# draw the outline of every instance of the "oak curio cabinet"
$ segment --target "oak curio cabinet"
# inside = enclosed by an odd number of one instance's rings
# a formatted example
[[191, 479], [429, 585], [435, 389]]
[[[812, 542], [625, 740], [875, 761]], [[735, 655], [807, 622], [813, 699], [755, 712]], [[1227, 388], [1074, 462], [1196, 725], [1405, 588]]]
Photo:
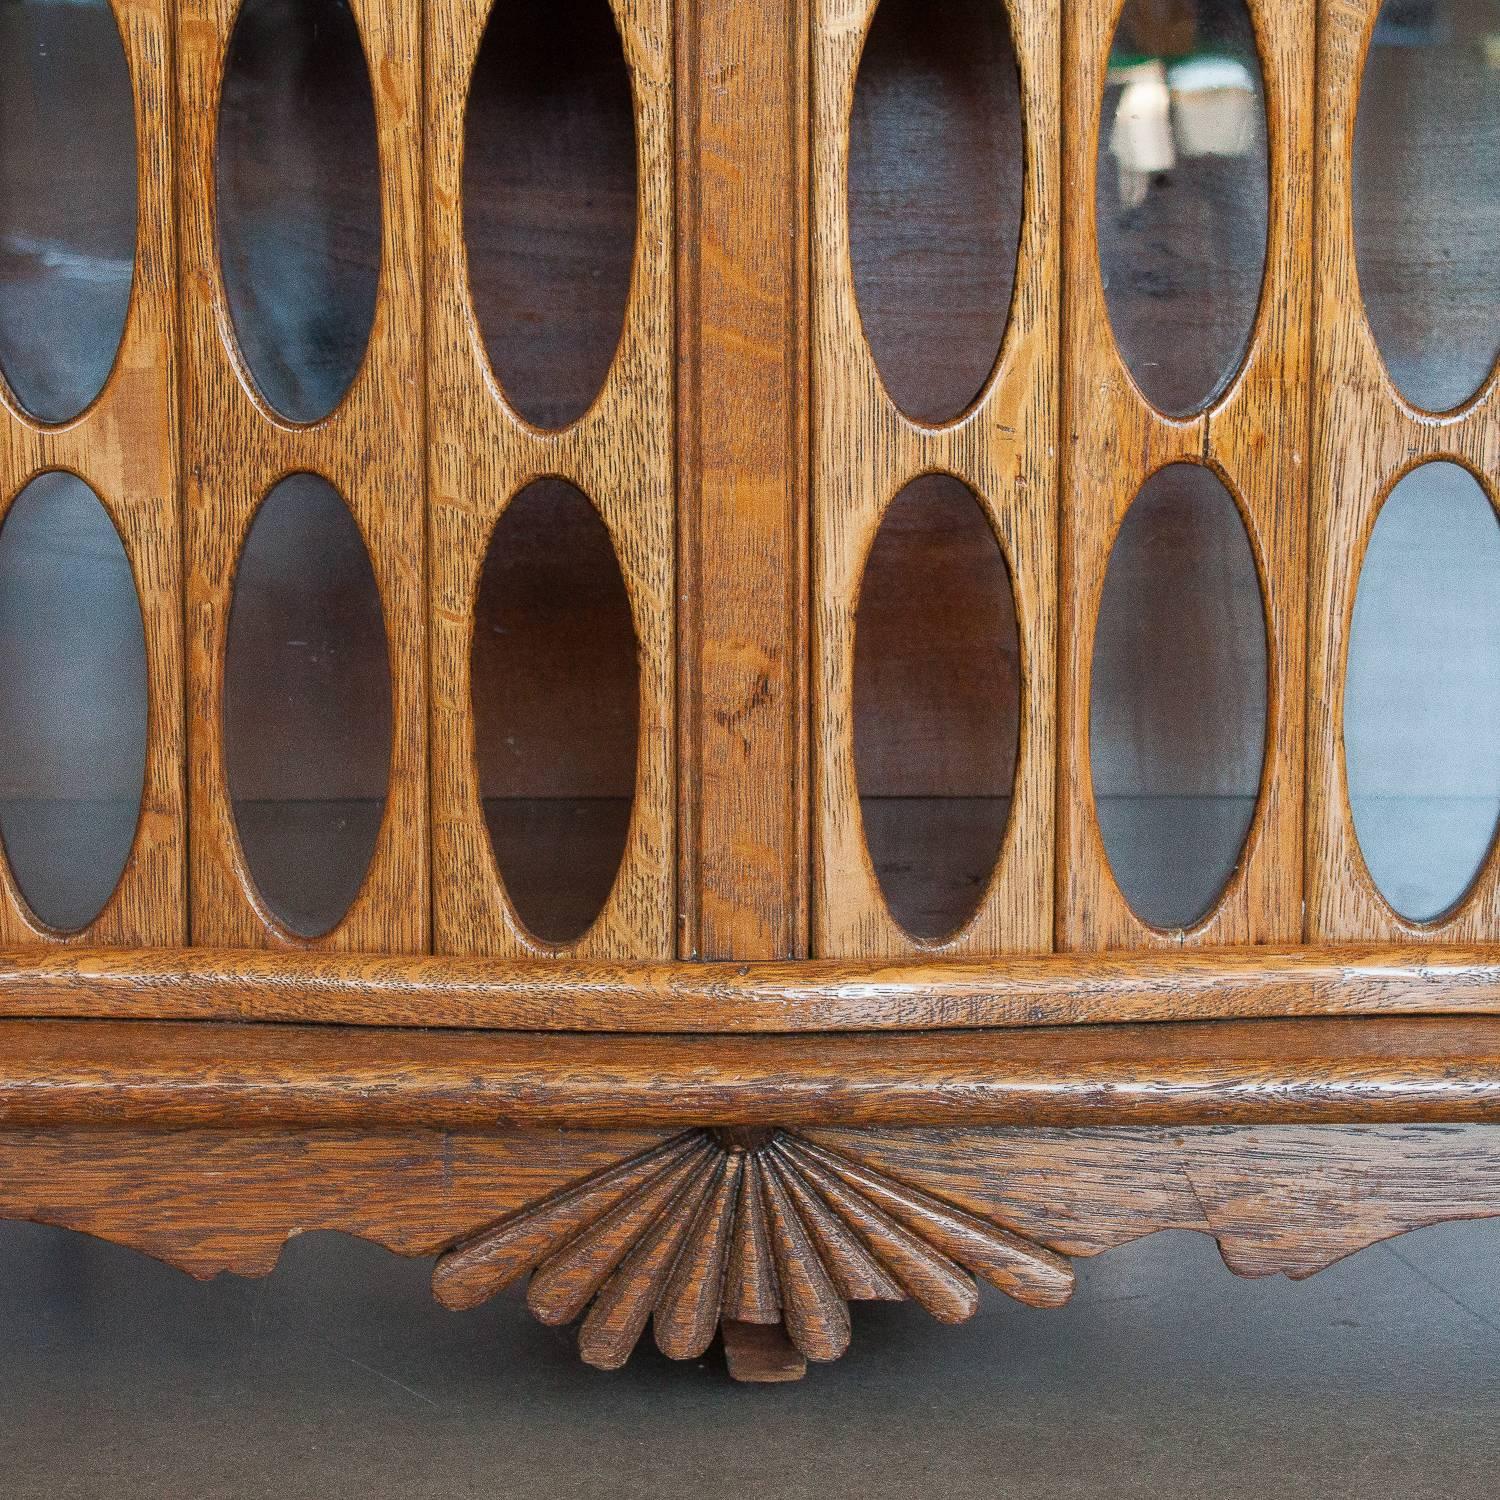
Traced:
[[0, 0], [0, 1211], [118, 1240], [199, 1274], [268, 1272], [290, 1234], [336, 1228], [434, 1262], [437, 1297], [468, 1308], [517, 1283], [544, 1323], [576, 1323], [583, 1358], [615, 1368], [645, 1335], [680, 1359], [722, 1340], [732, 1374], [778, 1380], [844, 1352], [862, 1299], [912, 1298], [945, 1322], [972, 1314], [983, 1283], [1041, 1307], [1067, 1300], [1077, 1259], [1164, 1227], [1212, 1234], [1235, 1272], [1305, 1274], [1400, 1230], [1500, 1208], [1500, 0]]

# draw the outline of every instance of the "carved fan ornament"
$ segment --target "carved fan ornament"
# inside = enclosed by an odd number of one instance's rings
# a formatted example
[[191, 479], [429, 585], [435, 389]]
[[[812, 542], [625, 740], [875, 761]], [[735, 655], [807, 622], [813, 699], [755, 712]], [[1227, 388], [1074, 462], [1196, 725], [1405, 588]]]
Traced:
[[625, 1364], [650, 1320], [659, 1349], [672, 1359], [695, 1359], [705, 1354], [722, 1322], [733, 1365], [737, 1354], [764, 1364], [781, 1340], [757, 1339], [753, 1330], [782, 1326], [797, 1354], [782, 1362], [781, 1379], [800, 1374], [800, 1357], [822, 1361], [837, 1359], [850, 1343], [849, 1301], [912, 1299], [944, 1323], [965, 1321], [978, 1307], [976, 1275], [1031, 1306], [1058, 1307], [1073, 1291], [1070, 1261], [1047, 1248], [839, 1154], [785, 1132], [692, 1131], [574, 1185], [502, 1221], [445, 1253], [434, 1270], [437, 1299], [454, 1310], [476, 1306], [530, 1272], [528, 1305], [544, 1324], [563, 1325], [583, 1315], [578, 1346], [586, 1363], [612, 1370]]

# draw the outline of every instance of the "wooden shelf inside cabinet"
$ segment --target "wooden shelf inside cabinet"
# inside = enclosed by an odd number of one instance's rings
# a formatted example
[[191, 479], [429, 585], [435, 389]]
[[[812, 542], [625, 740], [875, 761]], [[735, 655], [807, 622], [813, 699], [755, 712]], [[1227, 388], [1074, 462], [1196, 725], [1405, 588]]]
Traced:
[[616, 1369], [646, 1333], [681, 1360], [721, 1343], [732, 1376], [790, 1380], [849, 1346], [858, 1301], [912, 1299], [945, 1323], [973, 1315], [983, 1283], [1040, 1308], [1067, 1300], [1078, 1259], [1165, 1227], [1212, 1234], [1237, 1273], [1306, 1275], [1374, 1241], [1442, 1219], [1500, 1214], [1500, 22], [1487, 0], [273, 0], [18, 0], [0, 10], [0, 1212], [117, 1239], [199, 1274], [269, 1272], [291, 1233], [328, 1227], [434, 1261], [434, 1295], [463, 1310], [517, 1283], [544, 1324], [577, 1323], [582, 1358]]

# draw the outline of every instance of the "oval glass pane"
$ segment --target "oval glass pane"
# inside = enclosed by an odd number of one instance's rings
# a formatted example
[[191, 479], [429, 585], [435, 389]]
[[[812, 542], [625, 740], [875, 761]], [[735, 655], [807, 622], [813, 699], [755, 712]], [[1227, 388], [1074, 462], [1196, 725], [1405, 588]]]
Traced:
[[1108, 566], [1094, 641], [1090, 712], [1090, 753], [1098, 824], [1114, 879], [1138, 918], [1159, 929], [1190, 927], [1210, 911], [1235, 870], [1253, 820], [1263, 765], [1267, 709], [1267, 653], [1264, 608], [1252, 550], [1239, 510], [1222, 482], [1207, 468], [1182, 462], [1159, 471], [1144, 484], [1121, 525]]
[[635, 791], [640, 695], [636, 637], [629, 598], [608, 531], [589, 500], [569, 482], [550, 478], [535, 481], [515, 496], [495, 527], [478, 589], [472, 655], [472, 681], [477, 763], [486, 821], [500, 873], [521, 923], [541, 941], [562, 944], [578, 939], [593, 925], [607, 901], [624, 857]]
[[1436, 461], [1412, 471], [1391, 491], [1375, 523], [1360, 574], [1347, 664], [1344, 733], [1348, 791], [1356, 835], [1371, 877], [1391, 907], [1411, 921], [1432, 920], [1462, 900], [1486, 857], [1500, 816], [1500, 522], [1474, 477], [1456, 464]]
[[926, 475], [911, 482], [891, 501], [871, 547], [860, 590], [856, 621], [853, 708], [855, 762], [866, 845], [891, 916], [914, 938], [937, 941], [959, 930], [976, 912], [996, 865], [1009, 815], [1018, 749], [1021, 682], [1017, 622], [1008, 567], [986, 514], [968, 486], [948, 475]]
[[1500, 74], [1500, 0], [1385, 0], [1374, 27], [1362, 82], [1354, 141], [1353, 215], [1360, 287], [1370, 325], [1394, 384], [1414, 405], [1438, 412], [1456, 406], [1475, 392], [1500, 356]]
[[629, 72], [609, 0], [508, 0], [494, 7], [476, 59], [467, 107], [463, 178], [463, 211], [471, 297], [492, 370], [514, 409], [539, 428], [562, 428], [584, 415], [603, 385], [621, 337], [629, 293], [637, 231], [637, 172], [634, 109]]
[[0, 839], [24, 899], [38, 920], [55, 929], [72, 932], [88, 926], [102, 911], [119, 882], [134, 841], [145, 776], [148, 688], [144, 627], [133, 575], [121, 538], [92, 488], [72, 474], [49, 471], [20, 491], [0, 528]]
[[1018, 66], [1002, 0], [953, 0], [937, 7], [922, 0], [884, 0], [876, 10], [860, 63], [850, 124], [848, 190], [850, 249], [854, 286], [866, 339], [891, 399], [913, 419], [937, 423], [957, 418], [978, 397], [998, 358], [1012, 299], [1023, 208], [1024, 155]]
[[1100, 126], [1096, 178], [1097, 236], [1107, 311], [1120, 354], [1146, 398], [1168, 415], [1184, 415], [1205, 407], [1231, 379], [1244, 357], [1257, 312], [1266, 259], [1269, 173], [1263, 83], [1253, 26], [1244, 0], [1189, 0], [1165, 6], [1150, 0], [1126, 0], [1112, 46]]
[[376, 121], [369, 74], [356, 20], [346, 0], [244, 0], [230, 39], [222, 87], [217, 144], [217, 229], [224, 290], [244, 364], [267, 403], [288, 420], [313, 423], [338, 406], [362, 363], [374, 318], [380, 266], [381, 206]]
[[387, 638], [377, 582], [358, 525], [336, 490], [318, 476], [299, 472], [283, 480], [266, 495], [248, 532], [238, 564], [228, 629], [223, 708], [225, 762], [238, 834], [250, 874], [269, 909], [292, 933], [320, 937], [337, 926], [355, 900], [372, 859], [385, 806], [392, 749], [392, 709]]
[[12, 0], [0, 6], [0, 369], [20, 405], [42, 422], [64, 422], [76, 416], [101, 392], [113, 365], [124, 330], [133, 279], [137, 232], [137, 173], [134, 101], [123, 43], [108, 0]]

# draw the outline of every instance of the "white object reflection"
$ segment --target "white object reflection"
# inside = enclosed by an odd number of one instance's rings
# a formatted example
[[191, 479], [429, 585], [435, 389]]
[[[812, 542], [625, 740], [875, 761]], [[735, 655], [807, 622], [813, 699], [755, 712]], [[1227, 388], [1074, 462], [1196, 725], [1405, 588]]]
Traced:
[[1180, 158], [1211, 156], [1245, 157], [1257, 149], [1259, 112], [1255, 80], [1246, 65], [1233, 57], [1203, 54], [1169, 64], [1157, 57], [1110, 68], [1107, 83], [1121, 88], [1110, 136], [1110, 149], [1119, 170], [1119, 197], [1122, 209], [1134, 209], [1144, 202], [1152, 177], [1174, 170]]

